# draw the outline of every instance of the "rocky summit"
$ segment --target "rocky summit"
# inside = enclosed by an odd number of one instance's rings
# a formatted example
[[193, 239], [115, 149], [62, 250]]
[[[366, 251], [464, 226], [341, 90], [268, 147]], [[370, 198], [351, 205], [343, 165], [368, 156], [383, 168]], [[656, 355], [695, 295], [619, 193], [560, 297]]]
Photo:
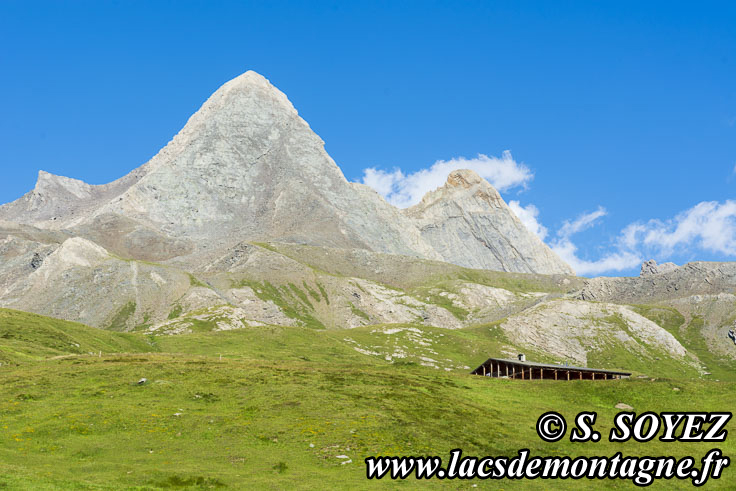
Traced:
[[536, 236], [527, 229], [508, 207], [496, 189], [470, 169], [451, 172], [444, 186], [424, 196], [420, 203], [406, 210], [406, 214], [417, 222], [423, 238], [445, 261], [474, 268], [502, 271], [551, 274], [557, 273], [574, 274], [573, 270]]
[[43, 230], [61, 231], [67, 237], [83, 237], [124, 258], [175, 262], [199, 267], [243, 241], [271, 241], [364, 250], [445, 261], [462, 266], [502, 271], [550, 274], [573, 274], [573, 270], [521, 224], [493, 187], [469, 170], [452, 173], [444, 187], [427, 195], [421, 204], [405, 211], [394, 208], [368, 187], [347, 181], [337, 165], [324, 150], [324, 142], [315, 134], [284, 95], [259, 74], [250, 71], [230, 81], [217, 90], [189, 120], [183, 129], [148, 163], [109, 185], [93, 186], [77, 180], [40, 172], [36, 188], [15, 202], [0, 207], [0, 220]]

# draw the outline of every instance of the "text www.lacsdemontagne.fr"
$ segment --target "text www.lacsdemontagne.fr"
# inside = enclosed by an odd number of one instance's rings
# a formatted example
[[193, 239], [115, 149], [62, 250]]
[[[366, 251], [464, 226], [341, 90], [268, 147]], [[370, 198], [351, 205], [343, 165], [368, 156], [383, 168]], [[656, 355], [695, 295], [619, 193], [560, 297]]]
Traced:
[[647, 486], [659, 479], [691, 479], [694, 486], [702, 486], [709, 478], [718, 479], [730, 460], [717, 449], [713, 449], [700, 459], [700, 468], [696, 467], [696, 459], [692, 457], [625, 457], [618, 453], [611, 457], [530, 457], [528, 449], [521, 449], [515, 457], [463, 457], [460, 449], [451, 450], [449, 466], [443, 467], [441, 457], [370, 457], [365, 459], [367, 479], [380, 479], [387, 477], [394, 479], [405, 479], [414, 477], [418, 479], [540, 479], [610, 479], [629, 480], [639, 486]]

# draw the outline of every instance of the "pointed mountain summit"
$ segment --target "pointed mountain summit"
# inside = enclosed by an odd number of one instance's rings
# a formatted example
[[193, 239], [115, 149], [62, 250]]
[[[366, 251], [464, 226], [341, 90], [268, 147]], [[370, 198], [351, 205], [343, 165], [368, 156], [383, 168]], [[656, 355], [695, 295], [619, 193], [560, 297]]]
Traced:
[[[91, 186], [77, 180], [41, 173], [36, 188], [15, 202], [0, 207], [0, 220], [46, 229], [62, 230], [64, 234], [86, 238], [121, 256], [156, 261], [174, 260], [202, 267], [244, 241], [273, 241], [372, 251], [448, 261], [459, 265], [508, 271], [569, 274], [572, 270], [521, 225], [491, 186], [476, 175], [467, 171], [453, 173], [445, 187], [430, 194], [407, 214], [390, 205], [373, 190], [346, 180], [340, 169], [324, 150], [324, 144], [297, 112], [287, 97], [261, 75], [250, 70], [221, 86], [188, 121], [182, 130], [150, 161], [119, 180], [100, 186]], [[472, 217], [464, 226], [453, 218], [457, 216]]]
[[573, 270], [534, 234], [527, 229], [504, 201], [496, 189], [472, 170], [457, 170], [450, 173], [444, 186], [426, 194], [420, 202], [404, 212], [418, 223], [423, 238], [448, 262], [455, 262], [452, 258], [463, 257], [465, 265], [474, 268], [518, 272], [553, 274], [559, 273], [574, 274]]
[[[101, 242], [111, 250], [135, 257], [147, 254], [158, 233], [166, 240], [187, 240], [193, 247], [176, 247], [174, 252], [157, 254], [155, 260], [170, 259], [175, 252], [201, 248], [214, 250], [232, 246], [244, 240], [255, 241], [269, 240], [348, 248], [363, 248], [384, 252], [440, 259], [430, 248], [424, 246], [418, 233], [399, 212], [381, 200], [356, 191], [324, 149], [324, 143], [298, 114], [286, 96], [259, 74], [249, 71], [225, 84], [214, 93], [188, 121], [182, 130], [150, 161], [124, 178], [105, 186], [88, 186], [80, 181], [71, 193], [68, 185], [55, 185], [40, 194], [37, 189], [15, 202], [0, 208], [0, 219], [47, 228], [69, 228]], [[141, 246], [140, 254], [136, 254], [136, 244]], [[112, 237], [121, 228], [121, 237]], [[38, 201], [48, 204], [40, 208]]]

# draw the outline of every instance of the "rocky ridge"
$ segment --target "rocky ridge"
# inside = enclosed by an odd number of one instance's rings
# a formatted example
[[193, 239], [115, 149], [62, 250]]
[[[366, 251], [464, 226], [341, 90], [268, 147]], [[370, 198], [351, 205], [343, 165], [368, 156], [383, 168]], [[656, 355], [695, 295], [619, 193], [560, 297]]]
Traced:
[[[113, 183], [97, 186], [41, 172], [35, 189], [15, 202], [0, 207], [0, 220], [47, 230], [58, 230], [102, 244], [111, 252], [130, 259], [170, 261], [196, 268], [241, 241], [274, 241], [373, 251], [446, 261], [462, 266], [550, 274], [572, 274], [572, 270], [522, 225], [489, 184], [466, 170], [464, 178], [474, 185], [476, 197], [450, 192], [438, 195], [430, 208], [408, 212], [396, 209], [367, 187], [348, 182], [324, 149], [324, 142], [315, 134], [282, 93], [256, 72], [247, 72], [220, 87], [189, 120], [183, 129], [149, 162]], [[458, 173], [449, 179], [447, 189], [457, 188]], [[447, 213], [455, 213], [468, 221], [465, 227]], [[481, 195], [494, 198], [493, 204]]]

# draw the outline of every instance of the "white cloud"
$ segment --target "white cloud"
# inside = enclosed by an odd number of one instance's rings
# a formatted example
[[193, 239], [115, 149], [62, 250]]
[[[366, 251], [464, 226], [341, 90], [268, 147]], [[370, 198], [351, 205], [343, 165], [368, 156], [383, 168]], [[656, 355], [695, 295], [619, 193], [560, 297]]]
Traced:
[[616, 250], [608, 253], [598, 260], [592, 261], [580, 258], [577, 254], [578, 248], [570, 239], [573, 235], [596, 225], [599, 219], [607, 215], [607, 211], [599, 206], [597, 210], [579, 215], [574, 221], [565, 221], [557, 233], [557, 238], [550, 244], [552, 249], [580, 275], [594, 275], [612, 271], [620, 271], [635, 267], [641, 263], [641, 257], [636, 253], [629, 250]]
[[397, 183], [404, 179], [404, 176], [401, 170], [397, 169], [389, 173], [382, 170], [378, 170], [374, 168], [369, 168], [364, 170], [364, 175], [362, 179], [362, 183], [369, 186], [385, 197], [393, 193]]
[[673, 219], [666, 222], [652, 220], [645, 225], [638, 225], [634, 234], [645, 246], [658, 249], [661, 253], [669, 255], [694, 246], [707, 251], [719, 253], [729, 256], [736, 256], [736, 201], [728, 200], [723, 203], [713, 202], [702, 202], [679, 214]]
[[600, 259], [593, 261], [582, 259], [577, 256], [577, 247], [569, 238], [565, 238], [552, 243], [552, 249], [573, 268], [578, 275], [596, 275], [607, 272], [627, 270], [639, 266], [642, 261], [642, 257], [635, 252], [627, 251], [617, 251], [606, 254]]
[[548, 233], [548, 229], [538, 222], [539, 210], [535, 205], [530, 204], [525, 207], [520, 205], [519, 201], [511, 200], [508, 205], [514, 213], [520, 220], [528, 230], [538, 236], [541, 240], [545, 239]]
[[607, 214], [607, 212], [604, 208], [599, 206], [596, 211], [588, 213], [583, 213], [570, 223], [570, 221], [566, 221], [558, 232], [557, 237], [566, 238], [576, 233], [594, 226], [596, 221]]
[[638, 223], [632, 223], [623, 229], [620, 236], [619, 241], [620, 244], [627, 249], [635, 249], [640, 239], [639, 238], [640, 234], [646, 231], [646, 227]]
[[504, 151], [501, 158], [480, 154], [475, 158], [469, 159], [462, 157], [455, 158], [447, 161], [437, 161], [430, 167], [406, 175], [401, 169], [395, 168], [391, 171], [386, 171], [374, 168], [365, 169], [361, 182], [372, 187], [390, 203], [400, 208], [404, 208], [418, 203], [425, 194], [441, 186], [445, 183], [450, 172], [459, 169], [471, 169], [487, 180], [499, 191], [503, 191], [516, 187], [525, 187], [533, 178], [533, 173], [525, 164], [516, 162], [509, 151]]
[[611, 250], [595, 261], [582, 260], [577, 254], [578, 248], [571, 240], [572, 235], [595, 224], [596, 220], [605, 215], [605, 210], [601, 208], [595, 212], [582, 215], [572, 222], [566, 222], [557, 234], [557, 238], [551, 244], [552, 249], [573, 267], [578, 274], [591, 275], [634, 268], [644, 259], [654, 258], [661, 262], [670, 258], [674, 255], [688, 255], [700, 250], [722, 254], [726, 256], [736, 256], [736, 201], [728, 200], [722, 203], [716, 202], [702, 202], [666, 221], [652, 220], [644, 223], [636, 222], [625, 227], [611, 246]]

